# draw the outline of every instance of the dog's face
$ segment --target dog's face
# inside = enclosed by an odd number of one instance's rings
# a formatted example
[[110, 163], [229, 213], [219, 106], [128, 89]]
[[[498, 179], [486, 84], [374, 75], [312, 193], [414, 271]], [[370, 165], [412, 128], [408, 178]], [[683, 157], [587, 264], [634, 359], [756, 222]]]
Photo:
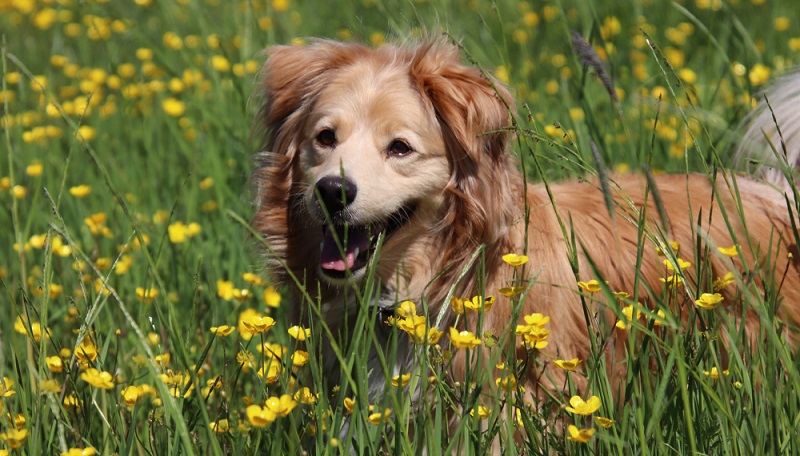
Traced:
[[443, 137], [433, 108], [412, 85], [407, 72], [395, 66], [382, 66], [371, 61], [362, 61], [336, 72], [322, 89], [304, 124], [298, 165], [308, 184], [304, 197], [307, 212], [323, 227], [319, 266], [322, 277], [331, 280], [339, 280], [345, 277], [347, 268], [356, 279], [361, 276], [379, 238], [387, 250], [393, 250], [393, 235], [403, 230], [416, 217], [437, 213], [444, 202], [444, 190], [450, 178], [450, 169]]
[[266, 164], [258, 171], [260, 206], [253, 223], [283, 260], [295, 271], [314, 269], [319, 276], [332, 283], [340, 283], [348, 277], [359, 279], [373, 259], [377, 243], [381, 244], [379, 274], [391, 276], [409, 248], [421, 249], [419, 240], [446, 231], [440, 252], [424, 252], [432, 257], [444, 254], [450, 243], [478, 244], [495, 238], [507, 220], [499, 196], [503, 195], [508, 161], [503, 152], [506, 134], [495, 132], [508, 124], [507, 93], [475, 68], [461, 65], [456, 47], [448, 44], [429, 43], [414, 47], [387, 47], [374, 50], [357, 45], [321, 42], [305, 47], [279, 47], [272, 50], [263, 72], [266, 103], [261, 111], [260, 126], [268, 128]]

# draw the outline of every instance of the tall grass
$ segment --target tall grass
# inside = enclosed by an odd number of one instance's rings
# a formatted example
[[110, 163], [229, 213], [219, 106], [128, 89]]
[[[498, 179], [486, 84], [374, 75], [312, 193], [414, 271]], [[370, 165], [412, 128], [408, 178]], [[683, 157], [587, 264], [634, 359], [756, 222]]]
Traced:
[[[380, 42], [444, 30], [461, 42], [466, 54], [510, 86], [519, 101], [516, 152], [531, 181], [641, 170], [714, 173], [726, 167], [727, 147], [736, 141], [735, 127], [766, 80], [798, 61], [800, 34], [793, 1], [574, 2], [382, 1], [312, 3], [288, 1], [34, 2], [0, 0], [3, 154], [0, 164], [0, 302], [8, 317], [0, 320], [1, 444], [9, 453], [36, 454], [156, 454], [356, 453], [363, 454], [483, 454], [493, 448], [508, 454], [794, 454], [799, 450], [800, 384], [794, 353], [783, 343], [775, 315], [783, 270], [761, 269], [763, 290], [743, 280], [747, 265], [735, 277], [736, 297], [759, 314], [762, 329], [753, 344], [733, 317], [698, 311], [669, 287], [651, 292], [655, 309], [687, 308], [686, 320], [658, 316], [632, 299], [618, 304], [607, 288], [584, 299], [606, 301], [629, 325], [624, 332], [587, 321], [594, 354], [567, 376], [567, 397], [543, 392], [537, 401], [516, 387], [495, 391], [492, 373], [515, 329], [489, 336], [472, 327], [484, 345], [494, 345], [487, 359], [471, 349], [468, 379], [450, 382], [454, 350], [411, 343], [404, 332], [385, 326], [391, 343], [377, 351], [376, 319], [388, 319], [368, 304], [380, 286], [371, 275], [354, 293], [352, 333], [340, 337], [316, 319], [304, 341], [286, 322], [291, 308], [320, 313], [312, 293], [294, 303], [258, 274], [262, 247], [245, 225], [253, 209], [248, 185], [253, 149], [249, 134], [254, 105], [251, 99], [263, 47], [314, 36]], [[616, 88], [617, 102], [571, 49], [571, 31], [580, 32], [600, 56]], [[601, 398], [598, 414], [616, 421], [607, 430], [563, 410], [572, 392]], [[699, 238], [695, 245], [683, 245], [697, 262], [682, 278], [694, 291], [711, 287], [709, 253]], [[604, 354], [612, 335], [629, 339], [623, 350], [624, 389], [608, 378], [610, 360]], [[509, 352], [502, 380], [548, 361], [534, 349], [518, 360]], [[391, 386], [391, 364], [409, 350], [418, 361], [405, 386]], [[369, 395], [370, 365], [386, 369], [386, 395]], [[641, 232], [640, 252], [658, 245], [668, 253], [668, 238]], [[568, 440], [567, 424], [596, 430], [586, 444]], [[529, 278], [539, 269], [533, 257], [525, 269], [509, 271], [509, 279]], [[518, 309], [529, 290], [501, 303]], [[272, 318], [258, 321], [266, 331], [245, 325], [253, 314]], [[337, 359], [321, 359], [323, 345], [331, 345]], [[263, 408], [261, 418], [247, 417], [250, 404]], [[626, 321], [624, 306], [646, 315]], [[237, 328], [230, 336], [210, 330], [224, 325]], [[341, 366], [333, 377], [324, 364]], [[738, 213], [713, 215], [734, 221]]]

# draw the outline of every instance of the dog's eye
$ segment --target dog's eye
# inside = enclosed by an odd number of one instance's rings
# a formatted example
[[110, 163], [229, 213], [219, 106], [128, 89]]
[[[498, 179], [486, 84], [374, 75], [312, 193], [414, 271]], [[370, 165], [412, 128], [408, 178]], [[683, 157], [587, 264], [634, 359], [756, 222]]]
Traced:
[[404, 142], [400, 140], [394, 140], [389, 147], [389, 154], [394, 156], [401, 157], [409, 154], [412, 150], [410, 146]]
[[336, 138], [335, 134], [332, 130], [328, 129], [324, 129], [320, 131], [316, 137], [316, 140], [318, 144], [324, 147], [333, 147], [336, 142]]

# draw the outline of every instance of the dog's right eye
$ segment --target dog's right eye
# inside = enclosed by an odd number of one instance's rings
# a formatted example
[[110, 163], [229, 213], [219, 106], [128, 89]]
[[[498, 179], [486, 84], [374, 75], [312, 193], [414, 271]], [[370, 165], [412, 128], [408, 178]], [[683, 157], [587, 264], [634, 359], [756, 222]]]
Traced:
[[335, 134], [332, 130], [328, 129], [323, 129], [325, 130], [320, 131], [316, 137], [316, 141], [320, 146], [327, 147], [333, 147], [336, 142], [336, 138]]

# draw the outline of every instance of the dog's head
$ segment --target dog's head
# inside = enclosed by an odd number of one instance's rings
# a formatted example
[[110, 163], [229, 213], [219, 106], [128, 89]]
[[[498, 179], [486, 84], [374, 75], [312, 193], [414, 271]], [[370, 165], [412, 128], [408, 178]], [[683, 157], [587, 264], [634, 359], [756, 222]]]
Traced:
[[[356, 279], [362, 276], [378, 240], [383, 244], [378, 271], [396, 273], [396, 265], [423, 237], [434, 250], [425, 252], [432, 260], [453, 256], [447, 250], [464, 249], [467, 255], [470, 246], [494, 242], [502, 235], [509, 221], [506, 199], [510, 161], [504, 151], [508, 135], [502, 131], [510, 125], [508, 91], [477, 69], [461, 63], [456, 45], [432, 40], [419, 45], [371, 49], [360, 45], [318, 41], [306, 46], [279, 46], [268, 50], [268, 59], [262, 71], [261, 95], [264, 101], [255, 128], [265, 132], [260, 166], [256, 173], [258, 188], [258, 207], [252, 226], [264, 235], [275, 256], [296, 272], [317, 274], [333, 284], [348, 277], [348, 270]], [[278, 263], [272, 263], [272, 272], [282, 275]], [[430, 245], [432, 236], [439, 236], [439, 245]]]

